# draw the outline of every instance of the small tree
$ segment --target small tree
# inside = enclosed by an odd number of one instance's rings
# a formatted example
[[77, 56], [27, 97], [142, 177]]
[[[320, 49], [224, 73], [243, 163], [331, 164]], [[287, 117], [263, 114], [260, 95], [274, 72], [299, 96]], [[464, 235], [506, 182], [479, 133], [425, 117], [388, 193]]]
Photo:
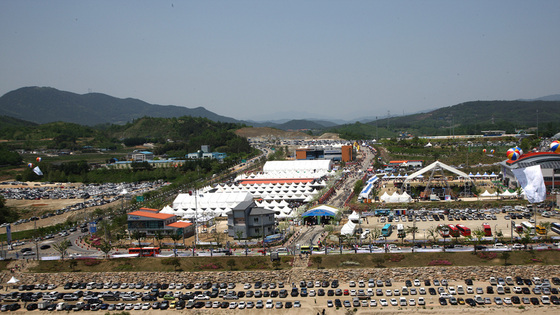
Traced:
[[474, 253], [476, 254], [478, 244], [483, 237], [485, 236], [485, 232], [482, 229], [478, 228], [471, 232], [472, 236], [472, 239], [474, 243]]
[[372, 261], [375, 265], [378, 268], [382, 268], [385, 261], [385, 256], [383, 255], [375, 255], [372, 259]]
[[61, 258], [61, 260], [64, 260], [64, 256], [67, 254], [67, 250], [71, 245], [70, 241], [66, 239], [65, 239], [61, 241], [53, 244], [53, 248], [60, 254]]
[[136, 230], [132, 232], [132, 238], [136, 240], [137, 240], [138, 246], [140, 248], [140, 252], [138, 256], [138, 257], [142, 257], [142, 244], [141, 240], [144, 234], [137, 230]]
[[76, 260], [73, 259], [69, 261], [69, 265], [72, 271], [73, 270], [74, 270], [77, 265], [78, 264]]
[[318, 265], [318, 269], [319, 267], [322, 263], [322, 257], [319, 255], [313, 255], [311, 259], [313, 263]]
[[177, 240], [178, 242], [181, 238], [181, 235], [174, 233], [170, 236], [173, 241], [174, 245], [174, 256], [177, 257]]
[[408, 226], [406, 230], [406, 233], [408, 233], [412, 234], [413, 238], [413, 246], [415, 246], [415, 236], [419, 231], [418, 227], [414, 226]]
[[508, 264], [507, 262], [510, 257], [511, 253], [507, 251], [503, 251], [505, 252], [502, 252], [501, 257], [502, 255], [502, 259], [504, 259], [504, 266], [507, 266]]
[[545, 242], [548, 238], [548, 234], [551, 228], [551, 222], [547, 221], [539, 223], [541, 224], [539, 225], [544, 228], [545, 232]]
[[109, 258], [108, 257], [109, 252], [113, 249], [113, 245], [109, 242], [105, 240], [103, 240], [98, 247], [105, 255], [105, 258]]
[[229, 265], [231, 271], [232, 269], [233, 271], [233, 267], [235, 267], [236, 263], [236, 261], [232, 258], [230, 259], [228, 259], [226, 263], [228, 267]]

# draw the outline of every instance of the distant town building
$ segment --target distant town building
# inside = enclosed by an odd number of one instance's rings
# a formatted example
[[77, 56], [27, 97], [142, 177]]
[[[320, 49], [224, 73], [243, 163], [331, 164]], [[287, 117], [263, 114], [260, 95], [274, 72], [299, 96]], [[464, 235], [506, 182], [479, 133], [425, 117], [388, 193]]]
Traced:
[[148, 151], [134, 151], [127, 156], [127, 160], [138, 162], [142, 162], [155, 159], [154, 158], [154, 154], [152, 152]]
[[299, 148], [295, 150], [296, 160], [327, 160], [348, 162], [353, 160], [353, 150], [352, 146], [348, 145], [346, 146], [335, 147], [331, 146], [315, 146], [304, 148]]
[[192, 153], [189, 153], [185, 156], [189, 159], [215, 159], [221, 161], [227, 157], [227, 153], [215, 152], [210, 152], [210, 147], [207, 145], [202, 145], [200, 150], [196, 152]]

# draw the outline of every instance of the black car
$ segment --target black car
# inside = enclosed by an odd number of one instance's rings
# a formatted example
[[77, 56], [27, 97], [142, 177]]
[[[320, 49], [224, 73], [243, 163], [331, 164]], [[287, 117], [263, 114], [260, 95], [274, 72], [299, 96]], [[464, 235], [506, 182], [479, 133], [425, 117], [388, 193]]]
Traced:
[[552, 304], [556, 305], [560, 305], [560, 300], [556, 295], [552, 295], [551, 297], [550, 295], [550, 300]]
[[435, 289], [432, 287], [431, 286], [428, 290], [430, 295], [435, 295], [437, 294]]
[[27, 305], [26, 308], [28, 311], [32, 311], [37, 309], [38, 308], [38, 304], [36, 303], [31, 303]]
[[560, 278], [556, 277], [552, 277], [551, 280], [554, 285], [560, 285]]
[[532, 297], [531, 299], [530, 297], [530, 302], [534, 305], [539, 305], [540, 303], [538, 298], [534, 297]]
[[292, 308], [293, 305], [291, 301], [287, 301], [285, 304], [285, 308]]
[[342, 307], [342, 303], [340, 299], [335, 299], [335, 307], [340, 308]]
[[522, 289], [522, 293], [525, 294], [531, 294], [530, 289], [527, 287], [523, 287]]
[[50, 248], [51, 246], [47, 244], [43, 244], [45, 245], [41, 245], [40, 248], [41, 250], [45, 250]]
[[331, 289], [327, 291], [327, 296], [334, 296], [335, 294], [334, 290]]
[[324, 289], [320, 288], [319, 290], [318, 288], [317, 295], [320, 296], [324, 296], [325, 294], [325, 293]]
[[493, 294], [494, 292], [493, 287], [491, 286], [487, 286], [486, 291], [488, 294]]
[[472, 279], [466, 279], [465, 281], [466, 285], [472, 286], [473, 284], [473, 283]]
[[428, 279], [424, 280], [425, 287], [426, 286], [431, 286], [431, 283], [429, 279]]
[[476, 306], [477, 304], [475, 300], [471, 298], [468, 298], [465, 300], [466, 304], [470, 305], [472, 307]]
[[445, 298], [441, 297], [440, 296], [439, 301], [440, 305], [447, 305], [447, 300]]

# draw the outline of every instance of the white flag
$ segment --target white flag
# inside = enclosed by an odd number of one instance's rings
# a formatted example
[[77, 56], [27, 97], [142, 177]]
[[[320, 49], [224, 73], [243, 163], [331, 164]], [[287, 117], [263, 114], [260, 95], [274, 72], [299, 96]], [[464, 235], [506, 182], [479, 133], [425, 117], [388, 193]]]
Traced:
[[546, 198], [546, 189], [543, 176], [540, 165], [536, 165], [525, 168], [512, 169], [512, 171], [525, 192], [527, 198], [530, 203], [536, 203], [543, 202]]
[[37, 166], [33, 169], [34, 173], [35, 173], [39, 176], [42, 176], [43, 174], [39, 167]]

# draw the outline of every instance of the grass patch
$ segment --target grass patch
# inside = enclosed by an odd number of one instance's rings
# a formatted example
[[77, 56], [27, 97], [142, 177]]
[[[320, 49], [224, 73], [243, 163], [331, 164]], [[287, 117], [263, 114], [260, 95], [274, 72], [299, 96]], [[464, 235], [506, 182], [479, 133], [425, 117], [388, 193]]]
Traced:
[[[399, 267], [422, 267], [438, 265], [441, 266], [503, 266], [504, 262], [499, 255], [493, 259], [482, 259], [477, 255], [473, 255], [473, 253], [443, 253], [421, 253], [387, 254], [357, 254], [327, 255], [323, 257], [321, 266], [327, 269], [341, 268], [388, 267], [386, 268]], [[510, 252], [510, 256], [508, 259], [508, 265], [556, 265], [560, 264], [560, 255], [555, 251], [540, 251], [531, 253], [524, 251]], [[352, 263], [348, 265], [349, 260]]]
[[30, 272], [49, 273], [73, 271], [78, 272], [85, 272], [146, 271], [165, 271], [169, 272], [180, 271], [194, 272], [199, 271], [260, 270], [284, 269], [292, 267], [288, 264], [292, 259], [283, 259], [275, 265], [271, 262], [269, 257], [256, 256], [254, 257], [241, 257], [222, 256], [218, 257], [177, 257], [178, 264], [175, 263], [175, 258], [122, 258], [106, 260], [78, 259], [61, 261], [40, 261], [37, 267], [32, 268]]

